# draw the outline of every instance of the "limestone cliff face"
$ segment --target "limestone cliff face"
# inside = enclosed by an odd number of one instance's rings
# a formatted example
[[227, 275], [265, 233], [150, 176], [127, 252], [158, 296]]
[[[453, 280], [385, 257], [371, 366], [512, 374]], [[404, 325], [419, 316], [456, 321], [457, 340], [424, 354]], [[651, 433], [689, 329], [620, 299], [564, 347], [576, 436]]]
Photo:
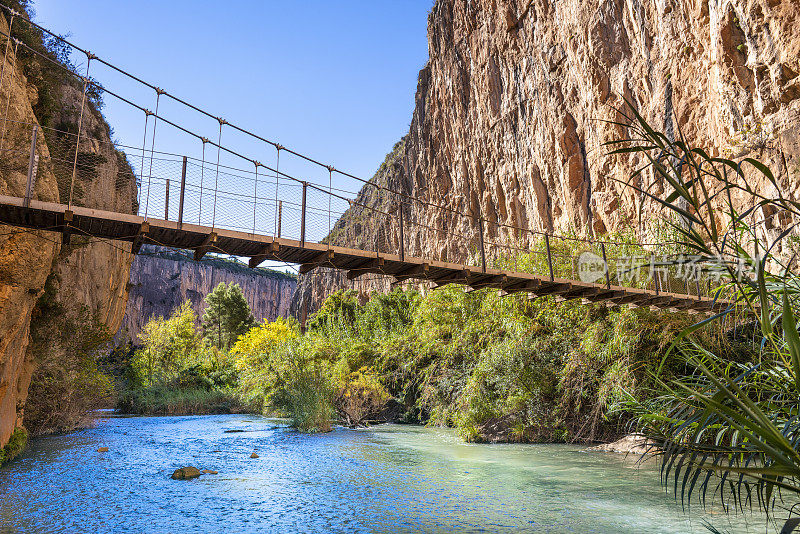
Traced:
[[[24, 403], [32, 370], [32, 364], [26, 357], [31, 317], [38, 297], [50, 272], [58, 247], [57, 239], [45, 232], [21, 232], [16, 228], [0, 225], [0, 445], [4, 445], [15, 427], [22, 423], [18, 415]], [[29, 86], [13, 55], [9, 55], [2, 67], [2, 85], [0, 93], [8, 103], [8, 117], [17, 122], [3, 122], [3, 143], [5, 150], [0, 157], [0, 194], [23, 196], [26, 185], [28, 157], [25, 147], [30, 145], [31, 128], [18, 123], [37, 124], [31, 105], [36, 96], [35, 89]], [[50, 167], [42, 166], [39, 170], [34, 198], [53, 201], [58, 198], [56, 179]], [[43, 162], [49, 159], [47, 143], [37, 143], [37, 154]], [[9, 32], [5, 20], [0, 17], [0, 31]]]
[[[54, 293], [50, 296], [62, 311], [59, 321], [83, 321], [88, 317], [102, 327], [115, 332], [121, 323], [127, 298], [126, 287], [131, 259], [130, 244], [95, 242], [87, 236], [74, 236], [70, 245], [62, 246], [60, 233], [23, 230], [0, 225], [0, 445], [4, 444], [15, 427], [22, 425], [26, 402], [33, 401], [40, 405], [58, 403], [59, 399], [35, 398], [36, 390], [28, 397], [32, 376], [35, 384], [40, 362], [68, 358], [74, 347], [62, 346], [54, 323], [45, 319], [36, 306], [48, 280]], [[0, 155], [0, 194], [23, 196], [26, 183], [32, 124], [40, 126], [36, 150], [39, 159], [34, 199], [66, 202], [71, 187], [72, 162], [82, 100], [81, 87], [68, 77], [48, 77], [33, 55], [13, 54], [13, 44], [6, 59], [0, 96], [9, 105], [8, 121], [4, 122], [3, 151]], [[95, 105], [87, 101], [80, 131], [81, 141], [78, 151], [78, 170], [73, 191], [75, 204], [130, 213], [136, 210], [136, 183], [127, 161], [112, 146], [109, 126]], [[32, 33], [23, 40], [31, 46], [43, 46]], [[0, 16], [0, 29], [8, 34], [8, 23]], [[36, 337], [41, 343], [30, 344], [32, 337]]]
[[226, 260], [207, 257], [201, 261], [194, 261], [189, 254], [146, 244], [134, 260], [130, 275], [130, 289], [126, 313], [117, 337], [119, 341], [133, 340], [134, 344], [139, 344], [137, 336], [150, 318], [168, 315], [188, 299], [200, 318], [205, 307], [204, 297], [220, 283], [235, 283], [239, 284], [256, 320], [270, 320], [288, 316], [290, 303], [296, 286], [296, 279], [292, 276], [262, 268], [252, 269]]
[[[672, 136], [681, 131], [691, 143], [721, 155], [750, 155], [764, 161], [778, 177], [784, 196], [800, 199], [800, 0], [438, 0], [430, 12], [428, 23], [429, 61], [420, 73], [414, 114], [403, 152], [394, 159], [404, 172], [395, 181], [414, 196], [488, 219], [487, 238], [508, 242], [518, 239], [512, 229], [499, 229], [494, 222], [532, 230], [573, 231], [584, 234], [631, 228], [643, 237], [649, 229], [637, 216], [640, 206], [646, 222], [658, 211], [655, 205], [622, 184], [641, 163], [636, 157], [609, 156], [605, 142], [622, 137], [621, 129], [607, 121], [621, 120], [618, 111], [630, 100], [650, 123]], [[410, 253], [436, 258], [455, 257], [435, 228], [470, 230], [444, 212], [409, 208], [406, 220], [423, 224], [430, 229], [409, 229], [406, 240]], [[766, 240], [775, 238], [777, 221], [758, 212], [756, 222]], [[658, 192], [665, 184], [654, 183], [652, 174], [643, 174], [636, 184]], [[462, 257], [476, 243], [459, 244]], [[739, 206], [750, 206], [751, 199], [737, 198]], [[754, 186], [766, 188], [768, 184], [751, 181]]]

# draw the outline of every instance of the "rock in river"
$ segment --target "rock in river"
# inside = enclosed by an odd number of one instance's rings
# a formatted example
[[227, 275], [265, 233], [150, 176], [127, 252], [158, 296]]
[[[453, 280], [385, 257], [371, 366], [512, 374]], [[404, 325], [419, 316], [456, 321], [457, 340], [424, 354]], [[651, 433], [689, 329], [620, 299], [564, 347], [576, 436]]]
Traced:
[[645, 454], [651, 450], [654, 444], [646, 439], [642, 434], [632, 433], [612, 443], [598, 445], [587, 449], [592, 451], [611, 452], [627, 454]]
[[173, 479], [179, 480], [183, 480], [192, 479], [201, 476], [201, 471], [196, 468], [192, 466], [187, 466], [178, 469], [174, 471], [171, 477]]

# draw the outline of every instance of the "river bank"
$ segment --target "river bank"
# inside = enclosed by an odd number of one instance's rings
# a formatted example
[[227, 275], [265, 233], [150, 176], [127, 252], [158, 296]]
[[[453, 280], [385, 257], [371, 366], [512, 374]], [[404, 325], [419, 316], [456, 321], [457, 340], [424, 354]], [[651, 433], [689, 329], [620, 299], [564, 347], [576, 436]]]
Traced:
[[[201, 531], [208, 532], [390, 532], [505, 531], [512, 532], [679, 533], [706, 532], [701, 522], [711, 518], [715, 527], [735, 533], [756, 532], [759, 522], [752, 518], [752, 530], [729, 524], [730, 519], [692, 508], [688, 515], [659, 487], [657, 465], [637, 465], [635, 458], [622, 455], [586, 452], [584, 447], [569, 445], [483, 445], [464, 443], [452, 430], [390, 424], [355, 430], [336, 427], [327, 434], [304, 434], [291, 430], [284, 421], [257, 416], [221, 415], [186, 417], [104, 417], [94, 427], [70, 434], [37, 438], [14, 464], [0, 469], [0, 530], [31, 532], [138, 532]], [[170, 480], [172, 471], [187, 464], [219, 472], [189, 481]]]

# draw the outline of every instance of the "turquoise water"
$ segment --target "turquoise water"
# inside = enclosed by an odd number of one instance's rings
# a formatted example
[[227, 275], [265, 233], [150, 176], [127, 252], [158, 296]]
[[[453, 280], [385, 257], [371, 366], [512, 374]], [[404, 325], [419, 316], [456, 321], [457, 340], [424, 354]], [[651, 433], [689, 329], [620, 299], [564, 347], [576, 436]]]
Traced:
[[[732, 527], [726, 515], [704, 513], [695, 507], [688, 516], [658, 485], [658, 473], [654, 466], [637, 467], [635, 460], [620, 455], [589, 452], [570, 445], [466, 445], [450, 430], [391, 425], [359, 430], [337, 429], [321, 436], [296, 433], [278, 421], [254, 416], [227, 415], [191, 417], [110, 418], [98, 421], [95, 427], [72, 434], [35, 439], [23, 457], [0, 470], [0, 532], [50, 533], [277, 532], [421, 532], [668, 533], [706, 532], [703, 519], [726, 532], [764, 532], [764, 524], [754, 521], [750, 528]], [[186, 464], [220, 472], [189, 481], [170, 480], [173, 470]], [[109, 453], [95, 452], [101, 445], [111, 448]], [[249, 458], [254, 450], [260, 458]]]

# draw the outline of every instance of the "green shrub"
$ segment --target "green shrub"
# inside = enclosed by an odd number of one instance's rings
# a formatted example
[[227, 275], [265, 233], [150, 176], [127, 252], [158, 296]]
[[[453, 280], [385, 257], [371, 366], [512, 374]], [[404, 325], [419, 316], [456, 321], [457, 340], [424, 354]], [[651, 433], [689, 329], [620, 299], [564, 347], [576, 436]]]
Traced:
[[16, 428], [10, 436], [8, 443], [4, 446], [0, 452], [0, 466], [12, 460], [24, 451], [28, 440], [28, 433], [26, 429], [22, 428]]
[[113, 395], [111, 379], [98, 368], [98, 357], [107, 351], [112, 336], [97, 314], [91, 312], [87, 306], [73, 304], [75, 299], [70, 298], [69, 289], [61, 287], [59, 276], [52, 274], [47, 278], [43, 293], [39, 298], [32, 314], [28, 355], [35, 363], [24, 409], [26, 426], [33, 435], [46, 433], [70, 431], [85, 424], [87, 414], [93, 410], [111, 404]]
[[[363, 305], [354, 291], [332, 293], [309, 322], [310, 330], [301, 336], [295, 323], [282, 320], [258, 326], [240, 338], [234, 348], [243, 394], [261, 404], [266, 411], [290, 416], [299, 429], [325, 429], [338, 418], [346, 424], [360, 424], [377, 416], [392, 398], [400, 408], [399, 420], [454, 427], [468, 440], [535, 441], [593, 440], [614, 438], [623, 431], [629, 417], [612, 409], [629, 395], [646, 395], [672, 336], [692, 320], [685, 314], [672, 314], [668, 318], [645, 309], [615, 309], [545, 298], [530, 301], [525, 295], [499, 296], [496, 291], [484, 290], [467, 293], [460, 287], [452, 285], [423, 296], [415, 291], [396, 290], [386, 294], [374, 294]], [[669, 358], [662, 371], [680, 373], [682, 362]]]

